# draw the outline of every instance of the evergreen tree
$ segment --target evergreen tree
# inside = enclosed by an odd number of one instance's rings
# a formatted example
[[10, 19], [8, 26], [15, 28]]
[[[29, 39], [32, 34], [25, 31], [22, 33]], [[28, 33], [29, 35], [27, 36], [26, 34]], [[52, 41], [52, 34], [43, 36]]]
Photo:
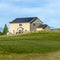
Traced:
[[6, 24], [5, 25], [3, 29], [3, 34], [5, 34], [6, 35], [8, 31], [8, 28]]

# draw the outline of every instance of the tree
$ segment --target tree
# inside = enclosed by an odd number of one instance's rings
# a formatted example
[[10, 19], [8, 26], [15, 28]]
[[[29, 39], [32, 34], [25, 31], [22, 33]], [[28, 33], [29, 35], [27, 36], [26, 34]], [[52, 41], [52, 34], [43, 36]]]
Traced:
[[3, 29], [3, 34], [5, 34], [6, 35], [8, 31], [8, 28], [6, 24], [5, 25]]

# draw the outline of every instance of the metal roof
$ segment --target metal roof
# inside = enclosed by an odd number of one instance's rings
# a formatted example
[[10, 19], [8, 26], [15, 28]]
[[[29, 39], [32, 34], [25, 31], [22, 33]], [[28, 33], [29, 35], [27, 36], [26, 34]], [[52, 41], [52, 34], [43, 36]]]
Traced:
[[30, 22], [32, 23], [33, 22], [38, 18], [36, 17], [28, 17], [24, 18], [17, 18], [11, 22], [9, 23], [19, 23]]
[[47, 27], [49, 25], [45, 24], [41, 24], [37, 27], [39, 28], [43, 28], [43, 29]]

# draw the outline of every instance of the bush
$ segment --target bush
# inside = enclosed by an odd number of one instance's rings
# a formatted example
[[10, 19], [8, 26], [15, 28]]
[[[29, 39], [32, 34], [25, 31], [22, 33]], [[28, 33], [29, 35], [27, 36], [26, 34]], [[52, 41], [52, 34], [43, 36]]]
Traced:
[[3, 35], [3, 32], [0, 32], [0, 35]]

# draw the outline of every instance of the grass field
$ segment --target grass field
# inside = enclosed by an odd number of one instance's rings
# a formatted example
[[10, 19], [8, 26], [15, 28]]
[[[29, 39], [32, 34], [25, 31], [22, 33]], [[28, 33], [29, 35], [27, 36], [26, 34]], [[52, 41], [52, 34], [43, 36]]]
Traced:
[[[52, 58], [48, 59], [50, 58], [47, 59], [47, 58], [47, 57], [51, 56], [49, 57], [54, 56], [57, 58], [55, 59], [60, 59], [60, 32], [56, 31], [42, 31], [40, 32], [32, 33], [19, 35], [11, 36], [1, 36], [0, 39], [0, 60], [5, 60], [6, 59], [7, 60], [53, 60], [53, 58], [51, 59]], [[40, 57], [45, 57], [46, 59], [43, 59]], [[55, 53], [56, 53], [57, 56], [55, 56]]]

